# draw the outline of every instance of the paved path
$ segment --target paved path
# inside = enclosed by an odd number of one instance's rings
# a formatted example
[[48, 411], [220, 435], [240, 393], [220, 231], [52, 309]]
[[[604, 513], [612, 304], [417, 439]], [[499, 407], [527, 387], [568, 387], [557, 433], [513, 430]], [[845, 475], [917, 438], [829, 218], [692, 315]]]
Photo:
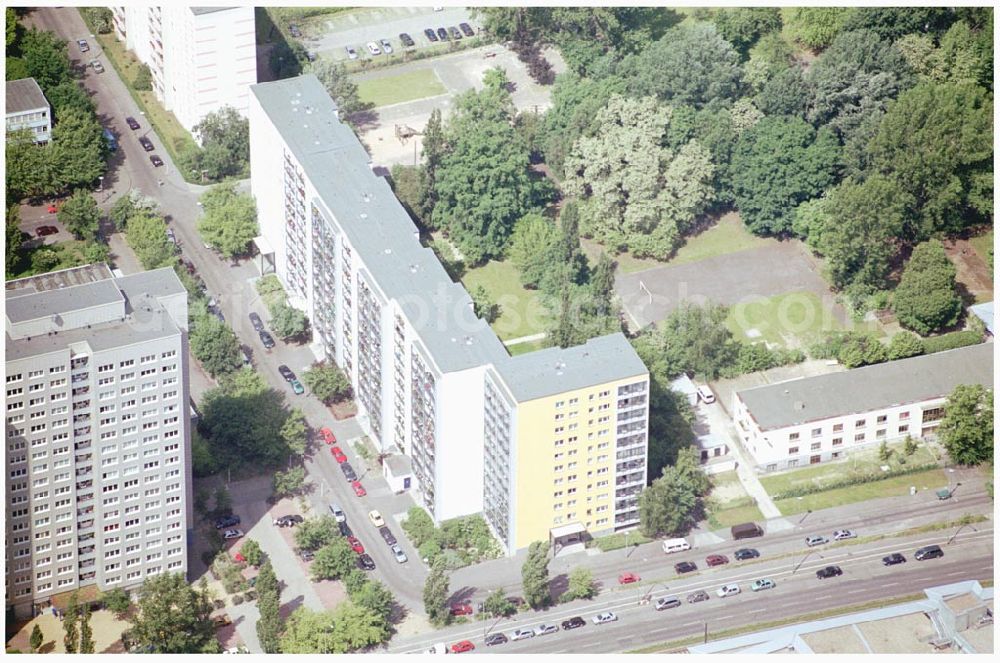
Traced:
[[509, 346], [541, 340], [547, 336], [546, 331], [534, 334], [520, 337], [504, 341], [504, 346]]

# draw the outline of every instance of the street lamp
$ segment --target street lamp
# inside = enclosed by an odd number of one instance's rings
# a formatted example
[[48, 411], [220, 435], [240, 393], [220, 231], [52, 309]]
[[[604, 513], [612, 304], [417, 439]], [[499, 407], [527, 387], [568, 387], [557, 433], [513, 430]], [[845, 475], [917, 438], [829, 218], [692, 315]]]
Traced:
[[103, 182], [104, 176], [99, 176], [99, 192], [103, 192]]

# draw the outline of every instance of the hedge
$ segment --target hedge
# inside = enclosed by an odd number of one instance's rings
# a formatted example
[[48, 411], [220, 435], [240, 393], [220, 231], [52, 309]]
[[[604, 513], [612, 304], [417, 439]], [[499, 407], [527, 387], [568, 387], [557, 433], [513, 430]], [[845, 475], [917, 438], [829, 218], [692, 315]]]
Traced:
[[940, 336], [931, 337], [923, 339], [924, 349], [925, 354], [929, 354], [958, 348], [978, 344], [982, 342], [982, 335], [978, 332], [971, 330], [965, 330], [944, 334]]

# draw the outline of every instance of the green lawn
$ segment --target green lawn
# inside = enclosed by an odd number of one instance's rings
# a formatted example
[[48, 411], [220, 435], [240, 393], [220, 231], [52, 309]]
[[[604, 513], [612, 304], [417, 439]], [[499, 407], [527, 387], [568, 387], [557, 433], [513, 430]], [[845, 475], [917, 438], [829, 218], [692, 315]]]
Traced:
[[975, 237], [970, 238], [969, 242], [973, 247], [976, 252], [988, 266], [990, 264], [989, 253], [993, 248], [994, 240], [994, 233], [991, 229], [989, 232]]
[[364, 102], [371, 102], [375, 107], [379, 107], [445, 94], [447, 90], [431, 67], [400, 74], [358, 81], [358, 91], [360, 99]]
[[548, 311], [541, 301], [538, 292], [526, 290], [521, 286], [518, 272], [511, 262], [492, 261], [483, 266], [467, 270], [462, 278], [463, 284], [468, 291], [479, 285], [483, 286], [493, 300], [501, 306], [501, 314], [492, 326], [500, 338], [504, 340], [526, 336], [545, 331], [549, 316]]
[[515, 344], [507, 347], [508, 352], [513, 356], [514, 356], [542, 349], [548, 346], [545, 338], [537, 341], [532, 341]]
[[729, 471], [710, 476], [713, 488], [708, 503], [707, 519], [710, 528], [715, 529], [725, 528], [742, 522], [763, 520], [763, 515], [757, 506], [749, 497], [739, 481], [736, 471]]
[[774, 501], [776, 505], [783, 515], [790, 515], [848, 504], [887, 497], [908, 495], [910, 486], [914, 486], [919, 490], [935, 490], [948, 485], [948, 478], [943, 469], [934, 469], [928, 471], [893, 477], [884, 480], [851, 486], [808, 495], [798, 498], [792, 498]]
[[[730, 308], [726, 325], [737, 338], [752, 341], [762, 340], [785, 347], [804, 347], [818, 340], [823, 333], [841, 329], [842, 325], [833, 314], [832, 310], [814, 292], [802, 291], [786, 293], [749, 302], [739, 303]], [[747, 336], [748, 330], [756, 330], [760, 336]]]

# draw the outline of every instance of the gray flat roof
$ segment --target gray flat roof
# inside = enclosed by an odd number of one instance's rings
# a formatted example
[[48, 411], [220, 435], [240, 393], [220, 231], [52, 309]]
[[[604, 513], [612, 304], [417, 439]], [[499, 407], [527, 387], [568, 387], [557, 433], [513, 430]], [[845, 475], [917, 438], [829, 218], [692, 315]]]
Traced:
[[191, 7], [190, 9], [193, 14], [197, 16], [200, 15], [212, 13], [233, 9], [236, 7]]
[[117, 302], [121, 302], [125, 299], [112, 279], [70, 286], [59, 289], [36, 292], [27, 290], [21, 291], [6, 291], [6, 317], [13, 323], [18, 323], [45, 318], [73, 311], [96, 307]]
[[984, 343], [937, 353], [878, 364], [842, 372], [788, 381], [741, 391], [736, 394], [745, 403], [750, 414], [762, 430], [772, 430], [847, 415], [918, 402], [947, 395], [959, 384], [980, 384], [993, 388], [993, 343]]
[[131, 274], [116, 278], [114, 283], [130, 298], [140, 293], [155, 297], [161, 297], [185, 293], [186, 289], [171, 267], [164, 267], [159, 269]]
[[[442, 372], [460, 371], [488, 364], [496, 365], [506, 381], [516, 383], [515, 396], [535, 398], [551, 393], [600, 382], [597, 375], [610, 379], [647, 372], [643, 364], [622, 334], [611, 335], [595, 345], [596, 339], [578, 349], [542, 351], [512, 358], [488, 324], [474, 315], [470, 297], [462, 285], [452, 281], [432, 251], [419, 243], [416, 227], [386, 181], [371, 170], [370, 157], [350, 127], [338, 121], [336, 105], [316, 77], [310, 75], [250, 86], [252, 91], [326, 205], [386, 297], [396, 300], [409, 318], [431, 359]], [[552, 367], [562, 352], [567, 369], [558, 378]], [[599, 358], [601, 351], [614, 357]]]
[[6, 115], [50, 107], [40, 87], [33, 77], [6, 82]]

